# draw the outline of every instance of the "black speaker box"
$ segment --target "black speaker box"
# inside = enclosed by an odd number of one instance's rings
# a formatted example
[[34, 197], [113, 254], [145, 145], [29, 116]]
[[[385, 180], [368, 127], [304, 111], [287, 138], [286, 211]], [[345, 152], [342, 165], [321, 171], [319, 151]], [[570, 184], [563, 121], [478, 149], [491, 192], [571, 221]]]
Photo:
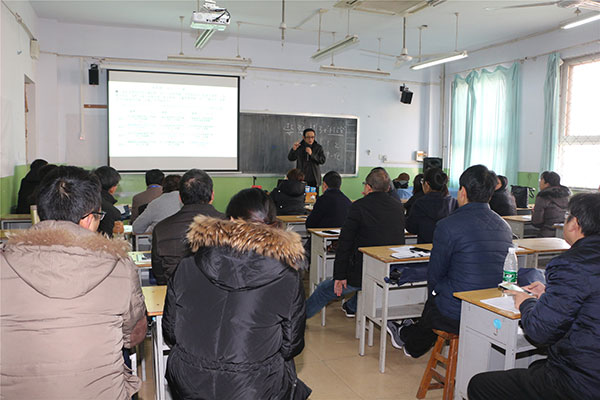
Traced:
[[99, 72], [98, 65], [94, 64], [91, 64], [89, 71], [89, 85], [98, 85], [99, 83]]
[[405, 104], [411, 104], [413, 95], [413, 92], [411, 92], [407, 90], [401, 92], [401, 97], [400, 101]]
[[434, 157], [425, 157], [423, 160], [423, 173], [430, 169], [431, 168], [442, 168], [442, 158]]

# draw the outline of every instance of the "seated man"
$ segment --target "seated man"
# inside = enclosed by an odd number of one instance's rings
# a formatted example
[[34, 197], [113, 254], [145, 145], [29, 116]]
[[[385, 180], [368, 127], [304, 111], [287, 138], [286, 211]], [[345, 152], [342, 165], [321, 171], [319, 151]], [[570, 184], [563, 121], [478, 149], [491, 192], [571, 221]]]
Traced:
[[[322, 282], [307, 300], [306, 309], [307, 318], [314, 316], [330, 301], [340, 296], [360, 290], [362, 281], [362, 254], [358, 249], [359, 247], [404, 244], [404, 211], [401, 203], [387, 194], [391, 184], [391, 180], [384, 168], [372, 169], [366, 179], [364, 191], [365, 197], [356, 201], [351, 206], [347, 217], [342, 227], [334, 263], [334, 278]], [[348, 316], [354, 316], [356, 309], [356, 295], [349, 302], [344, 304], [344, 310]]]
[[488, 203], [494, 191], [497, 177], [483, 165], [475, 165], [464, 171], [459, 180], [458, 204], [459, 208], [437, 223], [433, 238], [433, 246], [428, 268], [428, 298], [421, 317], [416, 324], [412, 324], [412, 320], [404, 320], [400, 326], [390, 320], [387, 328], [392, 338], [392, 344], [397, 348], [404, 348], [405, 353], [415, 358], [422, 356], [433, 346], [437, 337], [431, 329], [436, 329], [458, 334], [461, 307], [460, 300], [452, 296], [454, 292], [466, 291], [496, 287], [502, 280], [504, 260], [512, 243], [512, 232], [507, 223], [497, 214], [491, 210]]
[[140, 387], [141, 381], [125, 367], [121, 348], [132, 348], [144, 339], [146, 331], [146, 310], [135, 265], [128, 256], [126, 242], [107, 238], [95, 232], [104, 214], [100, 210], [100, 184], [95, 176], [80, 168], [61, 165], [41, 181], [37, 207], [41, 222], [29, 229], [10, 238], [0, 254], [0, 271], [2, 313], [0, 317], [2, 356], [0, 391], [5, 399], [129, 399]]
[[154, 227], [157, 223], [179, 211], [183, 205], [181, 202], [179, 192], [180, 175], [169, 175], [164, 178], [162, 189], [163, 194], [149, 203], [145, 209], [132, 224], [132, 229], [135, 234], [141, 234], [152, 231]]
[[600, 249], [600, 192], [574, 195], [568, 203], [568, 214], [564, 226], [564, 238], [573, 247], [551, 261], [546, 267], [546, 287], [540, 281], [524, 287], [534, 293], [535, 297], [516, 292], [508, 292], [514, 295], [515, 306], [521, 311], [521, 323], [525, 334], [535, 343], [548, 348], [548, 358], [533, 363], [527, 368], [482, 373], [473, 377], [469, 383], [468, 396], [470, 400], [511, 399], [523, 398], [532, 399], [598, 399], [600, 383], [600, 342], [599, 338], [600, 322]]
[[105, 214], [98, 227], [98, 231], [105, 234], [109, 237], [113, 237], [113, 232], [123, 232], [123, 224], [121, 221], [121, 213], [114, 205], [117, 201], [114, 197], [119, 181], [120, 182], [121, 178], [120, 174], [113, 168], [108, 166], [101, 166], [92, 172], [98, 177], [102, 188], [101, 192], [102, 204], [101, 202], [102, 210]]
[[329, 171], [323, 178], [323, 194], [317, 198], [312, 211], [308, 216], [306, 222], [306, 228], [331, 228], [342, 227], [352, 203], [350, 199], [340, 190], [342, 182], [340, 174], [335, 171]]
[[164, 178], [164, 173], [158, 169], [153, 169], [145, 172], [145, 181], [147, 186], [146, 190], [133, 196], [132, 201], [130, 224], [132, 224], [139, 215], [144, 211], [139, 209], [163, 194], [162, 185]]
[[212, 205], [214, 197], [212, 178], [205, 172], [198, 169], [191, 169], [184, 174], [180, 181], [179, 192], [183, 206], [179, 211], [156, 224], [153, 231], [151, 255], [152, 261], [152, 270], [158, 285], [166, 285], [168, 279], [174, 272], [180, 260], [187, 254], [186, 233], [195, 216], [199, 214], [220, 218], [224, 218], [223, 214], [217, 211]]

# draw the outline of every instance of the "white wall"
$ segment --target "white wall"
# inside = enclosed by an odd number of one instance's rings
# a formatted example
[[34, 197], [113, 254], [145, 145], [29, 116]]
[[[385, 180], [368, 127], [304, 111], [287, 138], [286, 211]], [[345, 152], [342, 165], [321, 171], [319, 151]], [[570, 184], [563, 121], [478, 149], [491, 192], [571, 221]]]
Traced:
[[[354, 115], [359, 117], [359, 165], [415, 166], [412, 161], [414, 150], [428, 150], [430, 136], [439, 137], [439, 79], [429, 86], [430, 72], [414, 72], [407, 69], [393, 70], [392, 60], [381, 68], [394, 71], [390, 79], [372, 79], [334, 76], [330, 74], [291, 72], [272, 68], [317, 72], [320, 64], [329, 64], [330, 60], [315, 62], [309, 60], [315, 46], [286, 44], [283, 50], [279, 41], [242, 39], [240, 45], [241, 56], [252, 58], [252, 66], [241, 81], [240, 109], [292, 113], [313, 113], [335, 115]], [[41, 41], [40, 77], [38, 96], [38, 149], [48, 161], [90, 166], [105, 164], [107, 157], [106, 126], [106, 109], [84, 109], [84, 134], [81, 136], [81, 114], [80, 86], [83, 91], [83, 104], [106, 104], [105, 70], [101, 72], [100, 86], [88, 86], [87, 81], [88, 65], [106, 57], [165, 61], [167, 55], [179, 53], [179, 32], [65, 24], [40, 18]], [[231, 57], [236, 55], [236, 39], [219, 40], [216, 34], [202, 52], [193, 49], [193, 36], [184, 37], [184, 51], [186, 55]], [[335, 57], [335, 65], [374, 69], [377, 62], [354, 49]], [[399, 85], [405, 80], [414, 93], [413, 104], [407, 105], [399, 103]], [[383, 155], [394, 164], [382, 164], [379, 157]], [[83, 56], [79, 58], [64, 55]], [[149, 70], [156, 69], [150, 64]], [[173, 68], [182, 68], [174, 64]]]
[[[36, 62], [30, 56], [29, 37], [24, 29], [17, 22], [15, 18], [8, 10], [5, 5], [0, 5], [1, 13], [1, 50], [0, 55], [1, 59], [0, 74], [1, 78], [0, 89], [0, 124], [1, 128], [0, 165], [0, 177], [13, 175], [15, 165], [26, 164], [25, 130], [24, 93], [25, 76], [31, 81], [36, 82]], [[8, 6], [15, 12], [19, 14], [32, 32], [36, 35], [37, 25], [37, 17], [28, 2], [8, 2]]]
[[[448, 64], [447, 69], [446, 90], [447, 106], [449, 110], [451, 93], [450, 85], [456, 73], [466, 74], [465, 70], [472, 69], [491, 64], [509, 61], [508, 66], [516, 59], [523, 60], [521, 68], [522, 85], [521, 90], [520, 141], [519, 172], [536, 172], [540, 170], [544, 123], [544, 100], [543, 95], [548, 55], [541, 55], [550, 52], [559, 51], [563, 59], [575, 57], [587, 54], [600, 52], [600, 22], [596, 22], [569, 30], [559, 30], [514, 43], [470, 54], [468, 58], [454, 63]], [[445, 135], [448, 138], [450, 123], [450, 115], [448, 110], [446, 114], [447, 121]], [[582, 45], [592, 41], [596, 43]], [[495, 66], [487, 68], [492, 70]]]

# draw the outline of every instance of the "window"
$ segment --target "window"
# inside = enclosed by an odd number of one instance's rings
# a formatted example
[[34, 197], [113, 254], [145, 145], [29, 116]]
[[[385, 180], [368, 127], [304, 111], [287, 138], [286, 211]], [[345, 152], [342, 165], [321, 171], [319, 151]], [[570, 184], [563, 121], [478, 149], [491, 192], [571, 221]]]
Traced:
[[600, 182], [600, 104], [599, 100], [600, 86], [600, 54], [565, 61], [562, 73], [562, 94], [561, 131], [559, 135], [557, 171], [561, 176], [561, 183], [567, 186], [577, 188], [597, 188]]

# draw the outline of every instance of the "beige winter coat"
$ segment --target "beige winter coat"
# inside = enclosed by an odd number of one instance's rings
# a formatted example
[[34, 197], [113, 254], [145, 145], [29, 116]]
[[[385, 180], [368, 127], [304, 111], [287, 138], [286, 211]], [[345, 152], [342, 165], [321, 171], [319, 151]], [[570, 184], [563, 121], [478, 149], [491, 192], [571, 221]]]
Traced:
[[136, 376], [132, 376], [123, 361], [122, 347], [130, 347], [130, 335], [135, 324], [144, 316], [146, 311], [135, 266], [127, 256], [127, 243], [121, 240], [112, 240], [67, 221], [43, 221], [23, 233], [11, 238], [0, 251], [1, 270], [0, 319], [1, 330], [0, 399], [106, 399], [115, 400], [128, 399], [139, 389], [140, 383]]

